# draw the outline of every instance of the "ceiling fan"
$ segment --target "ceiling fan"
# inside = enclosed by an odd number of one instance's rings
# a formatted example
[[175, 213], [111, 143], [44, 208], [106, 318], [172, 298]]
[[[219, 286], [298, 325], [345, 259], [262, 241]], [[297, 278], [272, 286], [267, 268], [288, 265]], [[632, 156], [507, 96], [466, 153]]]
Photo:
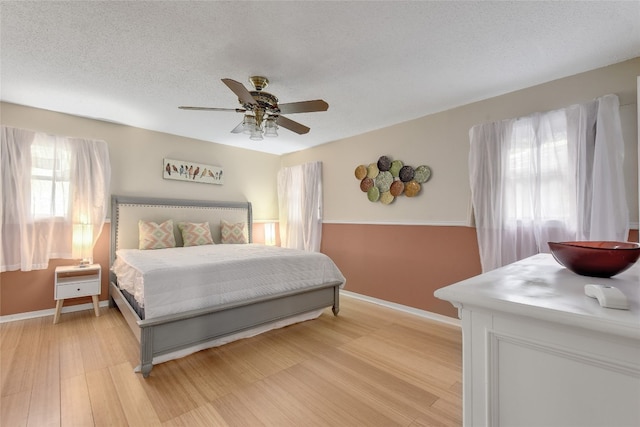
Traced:
[[227, 111], [245, 113], [243, 121], [230, 132], [235, 133], [244, 133], [249, 134], [251, 140], [262, 140], [263, 136], [272, 137], [277, 136], [278, 125], [298, 134], [305, 134], [309, 132], [310, 128], [281, 115], [286, 114], [323, 111], [328, 110], [328, 104], [323, 100], [315, 100], [278, 104], [278, 98], [270, 93], [262, 91], [268, 86], [268, 78], [261, 76], [250, 76], [249, 81], [256, 90], [250, 91], [241, 83], [231, 79], [225, 78], [221, 81], [226, 85], [237, 95], [241, 108], [225, 108], [181, 106], [177, 108], [188, 110]]

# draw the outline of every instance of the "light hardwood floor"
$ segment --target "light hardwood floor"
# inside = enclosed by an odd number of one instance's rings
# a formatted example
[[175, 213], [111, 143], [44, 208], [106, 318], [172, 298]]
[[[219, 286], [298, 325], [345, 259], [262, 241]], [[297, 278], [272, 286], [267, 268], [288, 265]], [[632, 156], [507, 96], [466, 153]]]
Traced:
[[117, 309], [102, 308], [100, 317], [95, 317], [92, 310], [63, 314], [58, 325], [52, 325], [52, 316], [0, 324], [1, 426], [219, 426], [461, 426], [461, 329], [344, 296], [339, 317], [334, 317], [328, 308], [319, 318], [155, 366], [148, 379], [132, 372], [138, 361], [138, 344]]

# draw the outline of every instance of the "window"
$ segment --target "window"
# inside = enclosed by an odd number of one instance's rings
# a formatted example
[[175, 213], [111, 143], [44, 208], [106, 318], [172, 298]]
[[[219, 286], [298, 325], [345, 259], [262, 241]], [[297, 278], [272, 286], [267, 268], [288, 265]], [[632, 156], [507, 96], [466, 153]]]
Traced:
[[283, 247], [295, 248], [313, 252], [319, 252], [321, 247], [322, 227], [322, 162], [317, 161], [281, 169], [278, 173], [277, 180], [281, 242]]
[[108, 147], [104, 141], [98, 141], [49, 135], [42, 133], [2, 126], [0, 157], [0, 168], [2, 204], [0, 212], [0, 271], [44, 269], [48, 267], [48, 261], [52, 258], [78, 259], [72, 248], [74, 226], [81, 225], [92, 230], [92, 240], [94, 244], [102, 229], [107, 212], [109, 192], [110, 170]]
[[52, 143], [51, 138], [36, 135], [31, 146], [31, 157], [32, 161], [31, 172], [31, 213], [34, 220], [53, 217], [64, 218], [70, 214], [69, 197], [71, 159], [69, 147], [59, 144]]
[[521, 221], [532, 221], [537, 218], [542, 221], [567, 221], [575, 209], [567, 195], [571, 194], [573, 183], [566, 175], [566, 171], [570, 170], [566, 118], [562, 111], [550, 112], [548, 119], [552, 120], [555, 131], [552, 135], [542, 135], [536, 131], [535, 119], [525, 118], [515, 121], [513, 131], [513, 143], [508, 151], [505, 185], [505, 216], [507, 221], [514, 223]]
[[483, 271], [488, 271], [541, 252], [548, 252], [548, 241], [593, 240], [626, 240], [628, 233], [628, 215], [622, 165], [624, 151], [617, 95], [607, 95], [587, 103], [574, 105], [563, 109], [474, 126], [470, 131], [469, 173], [478, 242]]

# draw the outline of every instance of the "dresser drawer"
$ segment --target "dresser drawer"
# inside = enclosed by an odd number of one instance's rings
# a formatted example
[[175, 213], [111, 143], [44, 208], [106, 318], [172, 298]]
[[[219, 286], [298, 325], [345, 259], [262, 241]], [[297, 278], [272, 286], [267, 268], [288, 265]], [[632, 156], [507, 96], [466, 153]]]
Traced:
[[63, 299], [94, 295], [100, 294], [100, 282], [95, 280], [89, 281], [77, 281], [67, 284], [58, 284], [55, 289], [55, 300]]

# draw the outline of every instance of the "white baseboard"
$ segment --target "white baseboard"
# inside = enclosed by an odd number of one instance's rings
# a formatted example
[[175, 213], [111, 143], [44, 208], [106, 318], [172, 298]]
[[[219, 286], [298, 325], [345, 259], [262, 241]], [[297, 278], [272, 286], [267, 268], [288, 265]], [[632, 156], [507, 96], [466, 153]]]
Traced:
[[[49, 309], [8, 315], [0, 316], [0, 323], [4, 323], [8, 322], [51, 316], [55, 315], [55, 308]], [[74, 305], [62, 308], [61, 313], [67, 313], [88, 310], [93, 310], [93, 303], [82, 304]], [[106, 300], [98, 302], [100, 307], [107, 307], [110, 301]]]
[[360, 294], [348, 291], [341, 290], [339, 294], [349, 297], [369, 302], [389, 308], [407, 313], [454, 326], [461, 327], [461, 323], [459, 319], [453, 318], [435, 313], [387, 301]]
[[379, 221], [343, 220], [337, 219], [339, 220], [323, 220], [323, 224], [334, 224], [357, 225], [383, 225], [406, 226], [432, 226], [436, 227], [441, 226], [456, 226], [469, 227], [471, 226], [468, 221], [464, 220], [462, 221], [458, 220], [448, 221]]

